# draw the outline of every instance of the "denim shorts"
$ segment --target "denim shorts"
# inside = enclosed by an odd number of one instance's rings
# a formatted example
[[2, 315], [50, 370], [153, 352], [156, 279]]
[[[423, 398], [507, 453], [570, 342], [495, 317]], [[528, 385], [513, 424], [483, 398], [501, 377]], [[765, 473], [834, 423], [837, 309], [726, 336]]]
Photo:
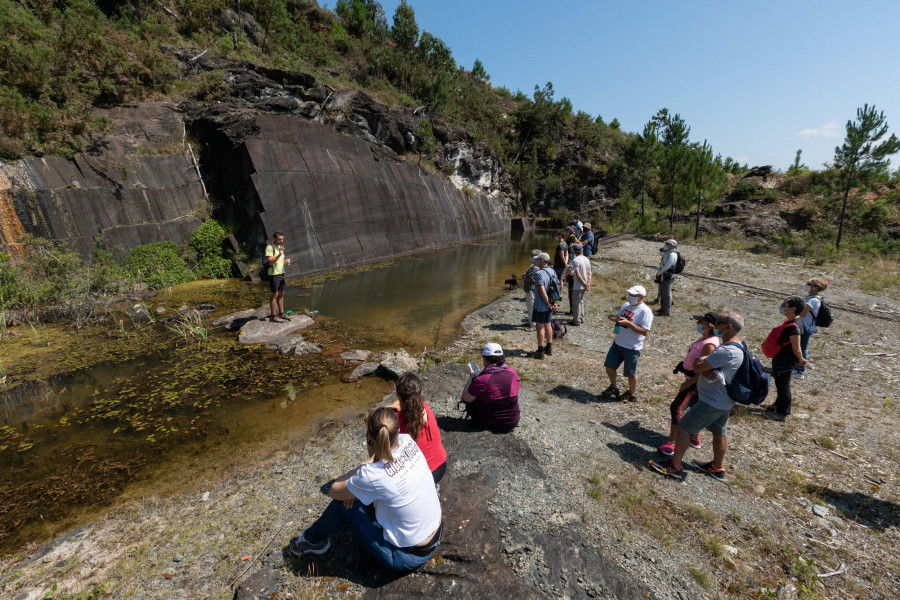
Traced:
[[641, 350], [637, 350], [624, 348], [613, 342], [607, 354], [604, 362], [604, 366], [611, 369], [617, 369], [624, 361], [624, 368], [623, 372], [626, 377], [631, 377], [636, 376], [638, 362], [641, 354]]
[[704, 429], [709, 429], [714, 435], [727, 436], [727, 425], [730, 415], [730, 410], [717, 409], [700, 400], [682, 416], [677, 426], [691, 434], [695, 435]]

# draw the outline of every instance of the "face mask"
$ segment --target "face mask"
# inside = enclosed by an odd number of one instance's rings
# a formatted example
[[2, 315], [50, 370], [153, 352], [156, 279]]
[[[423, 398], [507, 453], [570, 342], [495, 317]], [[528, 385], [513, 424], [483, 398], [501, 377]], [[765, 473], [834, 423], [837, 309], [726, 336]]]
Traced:
[[704, 329], [703, 325], [699, 324], [697, 324], [696, 327], [698, 333], [703, 333]]
[[628, 300], [629, 304], [633, 305], [637, 305], [639, 301], [639, 297], [638, 296], [634, 296], [628, 295]]
[[780, 305], [782, 306], [779, 306], [780, 313], [783, 315], [786, 315], [786, 309], [784, 305]]
[[807, 284], [803, 286], [802, 291], [806, 294], [808, 294], [811, 290], [810, 286], [811, 285]]
[[667, 252], [669, 249], [670, 248], [666, 245], [664, 245], [661, 251], [663, 252]]
[[718, 329], [714, 329], [713, 332], [713, 334], [717, 337], [722, 337], [722, 335]]

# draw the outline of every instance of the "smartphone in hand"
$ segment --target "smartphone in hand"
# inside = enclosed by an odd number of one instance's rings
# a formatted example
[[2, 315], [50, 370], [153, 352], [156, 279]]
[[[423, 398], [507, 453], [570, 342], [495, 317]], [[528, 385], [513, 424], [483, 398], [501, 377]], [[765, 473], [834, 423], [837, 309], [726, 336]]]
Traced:
[[480, 372], [480, 371], [475, 361], [471, 361], [467, 363], [474, 377], [475, 376], [477, 376]]

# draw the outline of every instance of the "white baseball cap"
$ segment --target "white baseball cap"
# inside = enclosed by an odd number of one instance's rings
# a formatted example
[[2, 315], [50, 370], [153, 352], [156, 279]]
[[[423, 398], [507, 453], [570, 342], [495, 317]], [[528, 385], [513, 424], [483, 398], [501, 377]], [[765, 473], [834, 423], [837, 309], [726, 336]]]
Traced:
[[629, 295], [633, 295], [646, 296], [646, 290], [643, 286], [635, 285], [628, 289], [627, 292]]
[[490, 342], [485, 344], [482, 351], [482, 356], [503, 356], [503, 351], [501, 346], [496, 343]]

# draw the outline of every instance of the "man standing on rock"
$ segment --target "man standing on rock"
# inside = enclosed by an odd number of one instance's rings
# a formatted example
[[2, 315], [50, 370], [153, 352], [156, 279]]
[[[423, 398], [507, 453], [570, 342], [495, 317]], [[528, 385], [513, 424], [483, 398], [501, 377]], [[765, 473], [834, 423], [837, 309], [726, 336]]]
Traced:
[[592, 273], [590, 261], [587, 257], [583, 255], [583, 249], [580, 243], [573, 244], [574, 257], [567, 270], [568, 275], [574, 278], [573, 286], [570, 296], [572, 307], [572, 319], [570, 325], [579, 326], [584, 322], [584, 309], [583, 302], [585, 292], [590, 290], [591, 278]]
[[667, 239], [660, 251], [662, 255], [657, 271], [655, 279], [658, 285], [658, 290], [657, 299], [652, 302], [660, 301], [660, 308], [657, 314], [660, 316], [669, 316], [672, 303], [672, 297], [671, 292], [675, 277], [675, 268], [677, 261], [677, 241], [673, 239]]
[[[608, 319], [615, 323], [615, 338], [606, 356], [604, 363], [610, 384], [602, 393], [601, 397], [636, 402], [637, 368], [645, 337], [649, 334], [653, 319], [653, 312], [643, 301], [647, 293], [643, 286], [635, 285], [627, 290], [627, 301], [616, 314], [608, 315]], [[617, 383], [617, 368], [624, 363], [623, 373], [628, 380], [629, 391], [621, 395]]]
[[549, 268], [550, 256], [546, 253], [541, 253], [537, 260], [538, 270], [534, 278], [535, 295], [532, 318], [535, 323], [538, 348], [531, 356], [542, 361], [545, 355], [552, 355], [552, 342], [553, 336], [551, 322], [551, 312], [557, 309], [557, 305], [550, 298], [549, 294], [551, 282], [555, 279], [557, 288], [560, 284], [555, 271]]
[[682, 459], [689, 446], [691, 436], [695, 437], [705, 428], [711, 431], [713, 438], [713, 458], [711, 462], [692, 461], [694, 466], [719, 481], [725, 480], [724, 456], [728, 446], [727, 427], [731, 408], [735, 405], [725, 386], [731, 382], [744, 360], [739, 334], [745, 324], [743, 318], [733, 311], [719, 315], [714, 333], [722, 338], [723, 343], [705, 358], [697, 360], [694, 364], [698, 397], [698, 402], [683, 415], [676, 427], [675, 453], [666, 461], [651, 461], [650, 466], [652, 470], [677, 480], [683, 480], [685, 476]]
[[284, 308], [284, 294], [285, 286], [284, 265], [291, 265], [291, 260], [284, 257], [284, 233], [276, 230], [273, 234], [273, 243], [267, 245], [265, 254], [268, 271], [271, 293], [269, 322], [282, 322], [282, 320], [292, 320], [286, 314]]

